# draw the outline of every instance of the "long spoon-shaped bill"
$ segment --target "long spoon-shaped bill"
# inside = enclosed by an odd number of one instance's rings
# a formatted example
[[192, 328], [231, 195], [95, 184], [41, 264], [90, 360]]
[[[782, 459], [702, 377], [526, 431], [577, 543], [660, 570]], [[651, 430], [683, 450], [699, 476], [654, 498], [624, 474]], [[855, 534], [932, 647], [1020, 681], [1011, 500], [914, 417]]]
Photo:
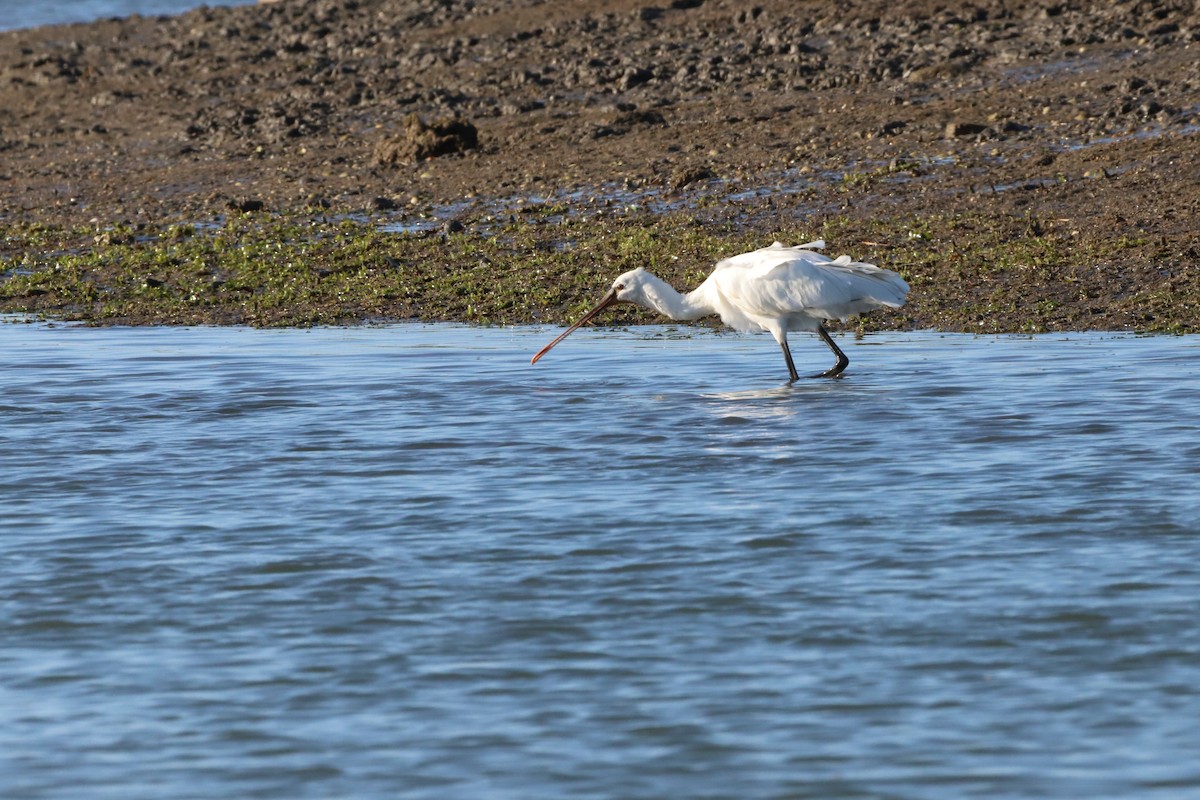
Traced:
[[538, 360], [568, 335], [591, 320], [603, 310], [617, 301], [617, 294], [616, 289], [611, 289], [595, 307], [590, 310], [577, 322], [571, 326], [540, 350], [531, 360], [531, 364], [536, 364]]

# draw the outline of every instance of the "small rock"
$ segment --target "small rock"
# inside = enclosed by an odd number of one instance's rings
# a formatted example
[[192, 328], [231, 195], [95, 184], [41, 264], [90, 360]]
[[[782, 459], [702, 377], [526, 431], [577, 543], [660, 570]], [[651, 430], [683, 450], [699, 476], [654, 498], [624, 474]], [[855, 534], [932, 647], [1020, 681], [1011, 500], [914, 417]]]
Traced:
[[545, 102], [540, 100], [516, 100], [514, 101], [506, 101], [499, 106], [499, 110], [502, 115], [511, 116], [545, 108]]
[[623, 75], [621, 81], [621, 88], [624, 90], [649, 82], [654, 76], [650, 70], [643, 68], [630, 68]]
[[97, 107], [106, 107], [114, 104], [129, 94], [121, 93], [106, 90], [92, 96], [90, 100], [90, 104]]
[[757, 20], [762, 13], [763, 9], [759, 6], [755, 6], [750, 9], [743, 9], [737, 12], [735, 16], [735, 22], [739, 24], [745, 24]]
[[241, 198], [230, 200], [228, 204], [230, 208], [246, 213], [260, 211], [264, 209], [265, 205], [264, 201], [257, 199]]
[[1159, 103], [1153, 100], [1150, 100], [1141, 104], [1137, 107], [1138, 115], [1143, 119], [1149, 119], [1157, 115], [1163, 108]]
[[715, 173], [706, 166], [693, 165], [680, 167], [673, 171], [668, 182], [669, 188], [673, 191], [678, 191], [692, 183], [716, 177]]
[[1127, 93], [1141, 92], [1143, 90], [1149, 91], [1147, 87], [1147, 82], [1145, 79], [1135, 76], [1124, 79], [1120, 86], [1122, 92]]
[[986, 131], [988, 126], [978, 123], [951, 122], [946, 125], [945, 132], [945, 137], [950, 139], [978, 135]]
[[641, 126], [654, 127], [661, 127], [666, 125], [666, 120], [660, 112], [652, 109], [645, 110], [630, 110], [618, 114], [609, 120], [612, 124], [628, 128]]
[[619, 135], [627, 131], [607, 125], [596, 125], [588, 129], [585, 139], [589, 138], [594, 140], [612, 136]]

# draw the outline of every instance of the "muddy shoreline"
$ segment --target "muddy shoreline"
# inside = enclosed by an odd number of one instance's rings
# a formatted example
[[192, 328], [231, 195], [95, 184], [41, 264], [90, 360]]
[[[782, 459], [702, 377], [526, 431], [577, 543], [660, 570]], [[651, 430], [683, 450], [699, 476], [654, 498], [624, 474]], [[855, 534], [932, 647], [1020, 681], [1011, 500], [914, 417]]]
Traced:
[[127, 324], [307, 324], [417, 318], [501, 322], [564, 321], [635, 259], [650, 263], [679, 286], [701, 278], [716, 257], [774, 241], [826, 238], [834, 255], [844, 252], [900, 271], [914, 288], [906, 310], [867, 318], [856, 325], [998, 331], [1088, 329], [1190, 332], [1200, 325], [1200, 16], [1193, 3], [1116, 2], [1098, 10], [1084, 4], [986, 2], [952, 10], [933, 3], [732, 2], [696, 0], [467, 3], [426, 0], [284, 2], [0, 33], [0, 310]]

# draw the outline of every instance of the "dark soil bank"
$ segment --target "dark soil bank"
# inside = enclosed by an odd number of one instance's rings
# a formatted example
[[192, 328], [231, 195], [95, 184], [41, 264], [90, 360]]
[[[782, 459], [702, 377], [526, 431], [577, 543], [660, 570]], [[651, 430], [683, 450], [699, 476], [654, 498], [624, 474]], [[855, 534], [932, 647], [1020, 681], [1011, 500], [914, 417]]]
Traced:
[[[695, 280], [719, 255], [780, 238], [828, 238], [831, 250], [900, 270], [914, 287], [909, 308], [865, 323], [968, 330], [1121, 329], [1192, 331], [1200, 327], [1200, 11], [1194, 2], [931, 2], [734, 0], [461, 0], [284, 0], [280, 3], [0, 33], [1, 309], [35, 311], [99, 321], [296, 323], [410, 317], [519, 321], [564, 319], [634, 255], [648, 259], [673, 281]], [[357, 221], [372, 246], [359, 253], [347, 280], [346, 245], [303, 250], [304, 287], [264, 307], [272, 276], [235, 278], [223, 252], [241, 244], [228, 225], [248, 215], [263, 227], [305, 218], [310, 245]], [[450, 251], [474, 258], [470, 280], [507, 287], [486, 297], [439, 283], [437, 271], [454, 272]], [[220, 237], [206, 258], [184, 259], [166, 243]], [[349, 290], [379, 280], [409, 287], [360, 296]], [[278, 246], [297, 248], [295, 229]], [[119, 271], [142, 258], [135, 276]], [[379, 221], [400, 232], [380, 236]]]

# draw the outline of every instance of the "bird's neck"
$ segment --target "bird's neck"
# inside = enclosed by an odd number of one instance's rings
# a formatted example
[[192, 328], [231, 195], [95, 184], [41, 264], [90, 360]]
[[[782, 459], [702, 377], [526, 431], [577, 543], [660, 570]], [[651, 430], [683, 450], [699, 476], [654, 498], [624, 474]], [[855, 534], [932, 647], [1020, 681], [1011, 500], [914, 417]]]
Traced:
[[680, 293], [663, 280], [647, 272], [647, 278], [643, 292], [644, 303], [641, 303], [675, 320], [693, 320], [716, 312], [707, 302], [702, 292], [698, 289], [685, 295]]

